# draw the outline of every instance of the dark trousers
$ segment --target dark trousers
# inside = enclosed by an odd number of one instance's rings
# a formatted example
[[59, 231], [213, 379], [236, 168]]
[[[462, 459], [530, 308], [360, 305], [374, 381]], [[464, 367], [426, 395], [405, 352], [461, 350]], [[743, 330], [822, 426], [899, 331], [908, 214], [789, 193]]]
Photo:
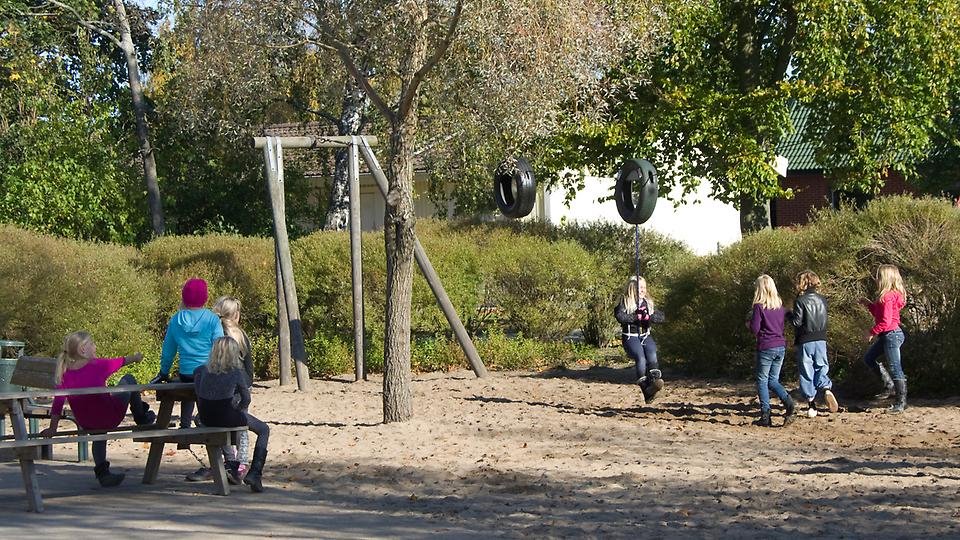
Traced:
[[657, 350], [656, 343], [649, 334], [645, 337], [631, 336], [624, 335], [622, 338], [622, 344], [628, 356], [635, 361], [637, 378], [645, 377], [650, 369], [658, 369]]
[[[195, 406], [195, 401], [187, 401], [185, 400], [181, 402], [180, 427], [183, 428], [187, 428], [191, 427]], [[179, 374], [179, 382], [193, 383], [195, 378], [191, 375]]]
[[257, 436], [257, 440], [254, 449], [255, 453], [260, 452], [266, 452], [269, 438], [269, 428], [267, 424], [253, 416], [248, 412], [244, 412], [249, 430], [254, 432]]

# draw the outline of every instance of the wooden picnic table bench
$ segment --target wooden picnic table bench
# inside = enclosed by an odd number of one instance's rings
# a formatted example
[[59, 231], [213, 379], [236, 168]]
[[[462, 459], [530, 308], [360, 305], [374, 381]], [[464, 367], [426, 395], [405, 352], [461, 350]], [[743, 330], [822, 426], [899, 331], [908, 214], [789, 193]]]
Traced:
[[[14, 433], [14, 438], [5, 437], [0, 442], [0, 449], [13, 449], [18, 457], [30, 511], [43, 512], [43, 505], [36, 472], [37, 448], [53, 444], [129, 439], [138, 442], [150, 442], [150, 447], [143, 477], [143, 484], [151, 484], [156, 481], [165, 444], [191, 445], [198, 444], [206, 447], [218, 494], [229, 495], [229, 488], [222, 453], [223, 446], [231, 444], [233, 433], [247, 430], [246, 426], [233, 428], [209, 427], [169, 428], [175, 402], [196, 399], [193, 383], [166, 383], [147, 385], [121, 385], [109, 387], [57, 390], [47, 389], [0, 393], [0, 415], [9, 415]], [[156, 423], [148, 426], [123, 426], [110, 430], [85, 431], [81, 430], [60, 433], [50, 438], [27, 434], [24, 407], [34, 399], [61, 396], [120, 393], [129, 391], [146, 392], [156, 392], [157, 399], [160, 404]]]

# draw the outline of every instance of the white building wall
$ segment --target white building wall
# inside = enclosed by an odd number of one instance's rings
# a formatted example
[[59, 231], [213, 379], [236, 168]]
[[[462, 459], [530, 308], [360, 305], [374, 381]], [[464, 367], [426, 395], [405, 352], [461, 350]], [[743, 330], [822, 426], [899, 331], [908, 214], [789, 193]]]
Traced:
[[[683, 242], [689, 246], [691, 250], [700, 255], [717, 252], [718, 248], [740, 241], [741, 237], [739, 222], [739, 212], [731, 205], [721, 203], [710, 198], [711, 186], [705, 181], [695, 192], [681, 199], [682, 190], [678, 189], [671, 195], [683, 201], [678, 208], [672, 202], [661, 196], [652, 217], [641, 228], [655, 231]], [[566, 191], [542, 191], [531, 217], [535, 219], [542, 218], [553, 223], [603, 221], [623, 223], [617, 211], [616, 203], [611, 199], [598, 202], [612, 196], [615, 182], [613, 178], [586, 177], [585, 186], [567, 206], [565, 201]]]
[[[701, 255], [716, 252], [718, 248], [740, 241], [739, 212], [732, 206], [715, 201], [709, 197], [711, 186], [705, 181], [696, 191], [683, 199], [683, 204], [675, 208], [672, 202], [661, 196], [651, 219], [640, 227], [658, 232], [685, 243], [696, 253]], [[567, 206], [564, 191], [546, 191], [541, 188], [535, 207], [528, 219], [543, 219], [556, 224], [575, 222], [608, 221], [622, 224], [614, 200], [598, 201], [613, 195], [613, 178], [586, 177], [585, 186]], [[370, 175], [362, 174], [361, 179], [361, 215], [362, 229], [366, 231], [382, 229], [385, 209], [384, 200]], [[426, 196], [427, 177], [419, 172], [415, 179], [415, 206], [418, 217], [432, 217], [435, 213], [435, 207]], [[678, 189], [674, 194], [679, 198], [682, 192]], [[451, 208], [446, 208], [446, 213], [450, 216]]]

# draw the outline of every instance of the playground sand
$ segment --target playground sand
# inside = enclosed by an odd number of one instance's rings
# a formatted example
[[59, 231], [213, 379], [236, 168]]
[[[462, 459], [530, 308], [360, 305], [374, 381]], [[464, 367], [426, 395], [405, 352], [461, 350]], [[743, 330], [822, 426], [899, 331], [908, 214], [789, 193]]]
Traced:
[[903, 416], [886, 415], [877, 403], [840, 401], [848, 410], [800, 419], [787, 429], [752, 427], [757, 411], [752, 385], [745, 383], [671, 379], [656, 401], [643, 406], [629, 369], [595, 368], [534, 373], [494, 373], [482, 380], [467, 372], [414, 375], [413, 420], [383, 425], [380, 378], [354, 383], [351, 377], [312, 381], [306, 393], [268, 381], [255, 387], [251, 412], [271, 425], [270, 454], [264, 476], [265, 494], [253, 494], [241, 486], [229, 497], [214, 496], [208, 483], [185, 483], [182, 476], [198, 467], [190, 453], [168, 450], [157, 486], [138, 484], [147, 446], [129, 441], [110, 443], [109, 458], [127, 469], [129, 478], [117, 491], [98, 488], [87, 465], [43, 461], [40, 465], [47, 512], [37, 515], [24, 513], [18, 466], [0, 464], [0, 494], [8, 503], [0, 511], [3, 519], [17, 518], [18, 528], [0, 532], [66, 537], [105, 527], [108, 532], [159, 537], [201, 536], [228, 531], [241, 536], [422, 538], [427, 537], [681, 537], [790, 538], [797, 536], [875, 538], [960, 536], [959, 400], [914, 401]]

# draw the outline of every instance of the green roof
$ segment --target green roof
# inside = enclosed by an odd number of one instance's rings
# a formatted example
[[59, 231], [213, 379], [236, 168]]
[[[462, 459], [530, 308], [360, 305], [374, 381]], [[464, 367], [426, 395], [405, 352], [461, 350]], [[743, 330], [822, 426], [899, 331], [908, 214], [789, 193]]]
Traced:
[[808, 118], [810, 114], [810, 109], [795, 102], [790, 104], [790, 115], [793, 131], [785, 136], [776, 147], [776, 154], [788, 159], [787, 171], [812, 170], [818, 170], [824, 168], [815, 160], [815, 145], [809, 141], [805, 140], [805, 134]]

